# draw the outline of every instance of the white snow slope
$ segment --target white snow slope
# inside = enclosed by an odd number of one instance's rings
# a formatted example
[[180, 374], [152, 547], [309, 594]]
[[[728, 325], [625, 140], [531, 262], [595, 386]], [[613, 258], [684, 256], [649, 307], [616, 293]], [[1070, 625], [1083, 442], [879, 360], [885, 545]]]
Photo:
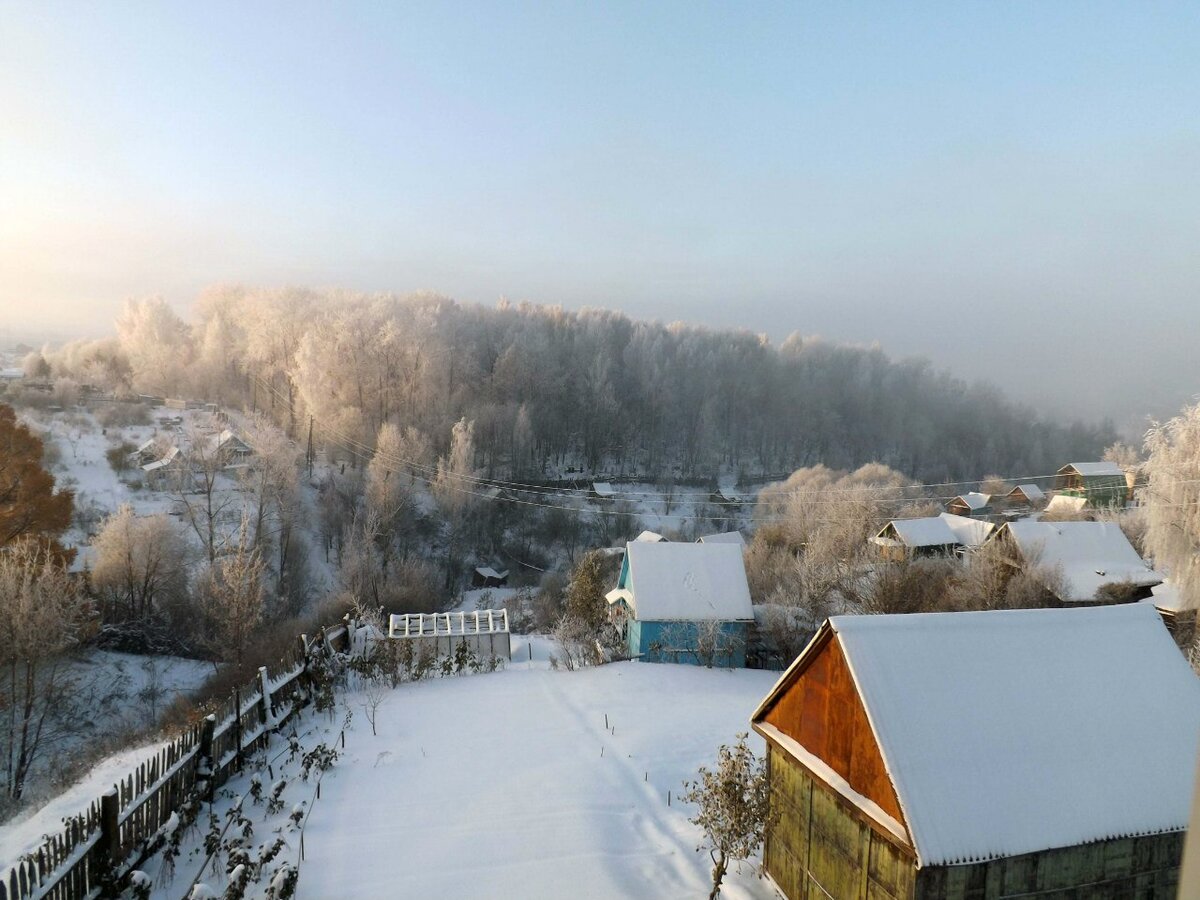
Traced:
[[[534, 638], [534, 663], [528, 663], [527, 638], [514, 636], [514, 665], [505, 673], [442, 679], [398, 688], [388, 696], [378, 713], [379, 736], [374, 736], [360, 708], [346, 742], [346, 756], [328, 773], [305, 832], [306, 856], [301, 868], [299, 896], [357, 898], [425, 897], [548, 898], [696, 897], [707, 894], [710, 860], [696, 849], [701, 832], [687, 821], [694, 811], [677, 800], [684, 780], [715, 760], [716, 748], [748, 730], [748, 716], [774, 681], [774, 673], [629, 662], [575, 672], [549, 671], [544, 660], [547, 645]], [[754, 865], [743, 865], [721, 896], [734, 899], [775, 897], [767, 882], [756, 878]], [[616, 733], [605, 731], [605, 714]]]

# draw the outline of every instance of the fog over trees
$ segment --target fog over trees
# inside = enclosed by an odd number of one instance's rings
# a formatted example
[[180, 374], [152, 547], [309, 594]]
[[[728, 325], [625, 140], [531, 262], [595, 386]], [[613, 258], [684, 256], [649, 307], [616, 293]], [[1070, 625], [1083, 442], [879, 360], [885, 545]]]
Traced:
[[778, 347], [749, 332], [637, 321], [621, 313], [500, 303], [495, 309], [463, 304], [435, 295], [391, 296], [300, 289], [266, 290], [225, 287], [206, 291], [196, 303], [194, 321], [185, 324], [162, 299], [129, 302], [118, 322], [116, 339], [76, 343], [27, 359], [26, 370], [160, 396], [184, 395], [265, 412], [301, 442], [311, 415], [325, 434], [368, 455], [380, 434], [411, 449], [423, 466], [448, 450], [455, 424], [465, 419], [472, 427], [474, 464], [485, 477], [535, 478], [555, 467], [578, 465], [588, 470], [652, 478], [709, 478], [720, 468], [745, 474], [780, 473], [818, 463], [845, 470], [875, 461], [922, 481], [971, 478], [992, 470], [1015, 475], [1046, 474], [1073, 458], [1095, 458], [1113, 439], [1112, 427], [1048, 421], [984, 383], [966, 383], [919, 360], [892, 361], [881, 349], [839, 345], [794, 334]]

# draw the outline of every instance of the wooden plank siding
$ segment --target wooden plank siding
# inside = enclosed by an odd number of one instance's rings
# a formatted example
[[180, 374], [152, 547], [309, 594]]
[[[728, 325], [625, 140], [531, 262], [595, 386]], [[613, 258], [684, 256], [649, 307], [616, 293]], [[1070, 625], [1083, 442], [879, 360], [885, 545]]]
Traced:
[[762, 719], [827, 764], [857, 792], [872, 801], [898, 822], [907, 827], [899, 802], [840, 644], [831, 636]]
[[773, 800], [780, 817], [768, 836], [764, 852], [764, 864], [767, 871], [790, 900], [915, 900], [916, 871], [914, 858], [872, 827], [863, 813], [806, 770], [789, 752], [768, 742], [768, 760]]

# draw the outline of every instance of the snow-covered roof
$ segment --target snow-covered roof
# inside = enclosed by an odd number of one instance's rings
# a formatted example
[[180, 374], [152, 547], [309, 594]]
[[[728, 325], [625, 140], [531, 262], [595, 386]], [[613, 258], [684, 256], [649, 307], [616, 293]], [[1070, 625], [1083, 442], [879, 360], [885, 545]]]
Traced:
[[[1183, 830], [1187, 826], [1200, 716], [1200, 684], [1152, 607], [1132, 604], [1106, 607], [835, 617], [821, 630], [836, 633], [896, 792], [920, 866], [960, 864], [1127, 836]], [[790, 680], [788, 671], [755, 714], [756, 722]], [[807, 649], [791, 669], [805, 663]]]
[[638, 621], [751, 621], [753, 614], [741, 547], [733, 544], [661, 543], [629, 542], [625, 562], [628, 567], [628, 577], [623, 590], [619, 589], [608, 594], [610, 604], [620, 598], [626, 600]]
[[970, 510], [979, 510], [985, 508], [990, 503], [991, 495], [978, 492], [969, 492], [954, 498], [956, 500], [961, 500]]
[[491, 567], [476, 567], [474, 571], [482, 577], [488, 579], [501, 580], [507, 577], [509, 570], [498, 571]]
[[725, 487], [719, 487], [714, 493], [725, 501], [737, 503], [743, 499], [733, 489]]
[[155, 448], [156, 438], [151, 437], [137, 447], [136, 453], [143, 453], [151, 450]]
[[632, 540], [639, 542], [665, 542], [667, 539], [661, 534], [647, 530], [645, 530]]
[[949, 528], [959, 543], [966, 547], [977, 547], [982, 545], [995, 528], [993, 524], [988, 522], [943, 512], [938, 516]]
[[1003, 525], [1024, 557], [1040, 566], [1060, 568], [1065, 579], [1067, 596], [1059, 598], [1070, 603], [1093, 600], [1097, 590], [1105, 583], [1124, 582], [1145, 586], [1161, 583], [1163, 576], [1156, 572], [1139, 556], [1118, 526], [1112, 523], [1079, 521], [1055, 522], [1019, 520]]
[[228, 429], [221, 432], [216, 438], [213, 446], [215, 450], [228, 449], [234, 452], [251, 452], [251, 448], [239, 437], [235, 433]]
[[592, 486], [593, 492], [600, 496], [611, 496], [615, 493], [611, 483], [605, 482], [594, 482]]
[[144, 472], [148, 473], [153, 472], [168, 466], [179, 458], [181, 454], [180, 449], [176, 446], [170, 446], [162, 458], [141, 467]]
[[0, 368], [0, 378], [10, 380], [22, 379], [24, 376], [24, 371], [20, 368]]
[[1152, 587], [1152, 597], [1144, 599], [1142, 602], [1155, 606], [1157, 609], [1173, 613], [1179, 612], [1184, 607], [1184, 599], [1175, 584], [1168, 580]]
[[1063, 494], [1056, 494], [1050, 500], [1045, 511], [1049, 513], [1062, 512], [1079, 512], [1085, 509], [1088, 501], [1085, 497], [1081, 497]]
[[1023, 494], [1028, 501], [1039, 501], [1045, 498], [1045, 493], [1039, 486], [1032, 484], [1020, 484], [1013, 488], [1007, 496], [1010, 497], [1018, 493]]
[[883, 544], [887, 539], [884, 534], [889, 527], [894, 529], [900, 542], [909, 547], [947, 546], [962, 543], [941, 516], [927, 517], [891, 520], [877, 536], [874, 542]]
[[703, 536], [698, 539], [698, 543], [723, 543], [736, 544], [744, 547], [746, 543], [744, 536], [738, 531], [732, 531]]
[[1085, 462], [1081, 463], [1070, 463], [1058, 471], [1063, 474], [1067, 469], [1071, 469], [1081, 476], [1087, 477], [1096, 476], [1125, 476], [1124, 470], [1117, 464], [1112, 462]]

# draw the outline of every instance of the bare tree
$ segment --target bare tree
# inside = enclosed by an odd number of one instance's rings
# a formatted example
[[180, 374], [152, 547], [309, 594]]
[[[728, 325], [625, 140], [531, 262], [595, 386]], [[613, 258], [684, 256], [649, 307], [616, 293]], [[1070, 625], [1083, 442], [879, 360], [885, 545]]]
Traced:
[[185, 463], [185, 470], [178, 472], [174, 480], [174, 492], [176, 504], [184, 520], [198, 536], [211, 567], [227, 544], [229, 537], [225, 528], [236, 501], [236, 495], [229, 490], [224, 473], [225, 463], [215, 436], [193, 428], [187, 435], [188, 448]]
[[1192, 609], [1200, 608], [1200, 404], [1184, 408], [1179, 415], [1165, 423], [1154, 425], [1147, 434], [1145, 446], [1148, 456], [1144, 467], [1149, 479], [1145, 500], [1146, 522], [1145, 546], [1152, 555], [1156, 565], [1168, 572], [1186, 607]]
[[54, 562], [50, 551], [25, 538], [0, 551], [0, 656], [7, 669], [7, 684], [0, 700], [0, 710], [3, 714], [3, 745], [7, 797], [20, 800], [32, 765], [55, 741], [57, 724], [75, 718], [62, 714], [70, 702], [74, 682], [64, 662], [64, 654], [79, 643], [93, 613], [90, 603], [64, 568]]

